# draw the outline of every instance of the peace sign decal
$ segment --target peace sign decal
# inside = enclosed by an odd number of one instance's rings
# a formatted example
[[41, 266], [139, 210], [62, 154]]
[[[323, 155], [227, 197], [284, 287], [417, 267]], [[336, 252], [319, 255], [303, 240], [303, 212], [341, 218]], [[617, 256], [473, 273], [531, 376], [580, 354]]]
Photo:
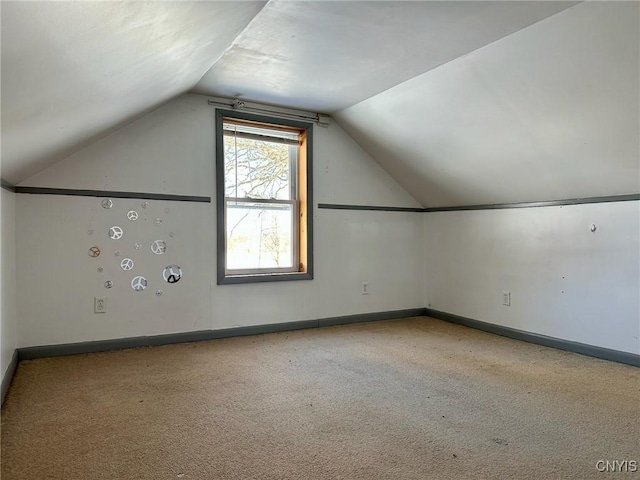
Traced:
[[114, 240], [117, 240], [123, 237], [123, 230], [121, 227], [117, 226], [112, 226], [109, 230], [109, 237]]
[[132, 210], [127, 213], [127, 218], [131, 221], [136, 221], [138, 218], [138, 213], [135, 211]]
[[147, 280], [145, 277], [141, 276], [137, 276], [133, 278], [131, 282], [131, 286], [134, 291], [142, 291], [146, 289], [147, 285]]
[[170, 265], [165, 267], [163, 271], [163, 278], [166, 282], [171, 284], [176, 283], [182, 278], [182, 270], [180, 266], [176, 265]]
[[151, 245], [151, 249], [154, 254], [159, 255], [164, 254], [166, 251], [166, 244], [164, 241], [160, 240], [155, 240]]
[[124, 258], [121, 262], [120, 267], [121, 265], [122, 270], [123, 270], [127, 271], [132, 269], [134, 265], [134, 263], [132, 259], [128, 258]]
[[88, 253], [90, 257], [95, 258], [99, 256], [101, 252], [99, 247], [97, 246], [93, 246], [89, 249]]

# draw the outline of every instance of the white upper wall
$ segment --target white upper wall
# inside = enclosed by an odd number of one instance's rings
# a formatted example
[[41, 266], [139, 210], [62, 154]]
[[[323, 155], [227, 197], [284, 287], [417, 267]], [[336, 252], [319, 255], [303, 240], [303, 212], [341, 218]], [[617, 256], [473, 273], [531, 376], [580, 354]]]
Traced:
[[17, 183], [134, 117], [192, 88], [266, 2], [70, 2], [3, 2], [1, 3], [2, 67], [1, 89], [2, 97], [2, 178]]
[[634, 193], [640, 192], [640, 100], [639, 96], [640, 72], [639, 4], [635, 2], [587, 2], [580, 4], [465, 56], [397, 86], [381, 94], [336, 114], [337, 120], [391, 175], [425, 206], [437, 206], [530, 201]]
[[[24, 186], [127, 191], [204, 196], [214, 196], [215, 161], [214, 140], [215, 132], [214, 107], [208, 105], [206, 96], [188, 94], [180, 97], [22, 182]], [[314, 128], [314, 141], [321, 146], [315, 153], [315, 202], [417, 207], [418, 203], [369, 156], [339, 125], [333, 124], [330, 128]], [[199, 148], [188, 148], [195, 144]]]

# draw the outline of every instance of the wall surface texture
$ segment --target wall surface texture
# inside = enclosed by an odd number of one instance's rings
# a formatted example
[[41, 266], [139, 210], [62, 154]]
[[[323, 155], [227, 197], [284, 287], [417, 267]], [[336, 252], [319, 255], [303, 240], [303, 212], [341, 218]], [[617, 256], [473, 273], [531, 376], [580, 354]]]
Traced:
[[[426, 268], [426, 302], [430, 308], [520, 330], [631, 353], [640, 354], [640, 202], [620, 202], [588, 205], [499, 210], [431, 213], [424, 215]], [[502, 291], [510, 291], [511, 306], [502, 306]], [[591, 233], [591, 225], [595, 225], [596, 231]]]
[[[315, 278], [311, 281], [216, 286], [215, 204], [155, 201], [125, 199], [113, 199], [113, 208], [103, 209], [100, 198], [20, 194], [17, 202], [19, 347], [44, 345], [305, 320], [336, 316], [423, 307], [423, 232], [421, 215], [414, 213], [314, 210]], [[215, 196], [214, 167], [214, 110], [203, 96], [184, 95], [22, 183], [30, 186]], [[328, 128], [314, 127], [314, 203], [341, 203], [416, 207], [417, 203], [335, 123]], [[181, 282], [169, 286], [160, 276], [164, 265], [179, 264], [185, 273]], [[129, 285], [134, 275], [144, 275], [149, 283], [147, 290], [135, 293]], [[93, 298], [107, 296], [107, 314], [93, 314]], [[166, 254], [154, 256], [149, 247], [154, 240], [167, 241]], [[110, 226], [122, 226], [125, 235], [117, 241], [107, 237]], [[119, 267], [122, 258], [134, 259], [134, 270], [124, 271]], [[101, 248], [100, 256], [92, 259], [87, 252], [93, 245]], [[362, 281], [369, 282], [370, 295], [361, 295]], [[126, 213], [133, 210], [140, 214], [136, 221], [127, 220]], [[113, 288], [105, 289], [104, 282], [113, 281]]]
[[16, 264], [16, 241], [15, 218], [15, 208], [16, 194], [0, 188], [0, 217], [1, 221], [0, 230], [0, 247], [1, 255], [0, 264], [1, 268], [0, 277], [0, 290], [1, 294], [0, 303], [0, 318], [1, 322], [0, 341], [0, 370], [3, 379], [17, 345]]

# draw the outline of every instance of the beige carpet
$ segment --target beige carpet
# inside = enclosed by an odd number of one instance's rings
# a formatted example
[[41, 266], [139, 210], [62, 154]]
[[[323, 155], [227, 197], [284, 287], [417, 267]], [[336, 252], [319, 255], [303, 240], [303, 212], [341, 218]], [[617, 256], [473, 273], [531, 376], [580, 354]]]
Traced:
[[17, 479], [429, 479], [498, 478], [553, 479], [620, 478], [626, 475], [598, 473], [597, 460], [640, 460], [640, 369], [516, 341], [420, 316], [416, 318], [168, 346], [21, 362], [2, 411], [2, 479]]

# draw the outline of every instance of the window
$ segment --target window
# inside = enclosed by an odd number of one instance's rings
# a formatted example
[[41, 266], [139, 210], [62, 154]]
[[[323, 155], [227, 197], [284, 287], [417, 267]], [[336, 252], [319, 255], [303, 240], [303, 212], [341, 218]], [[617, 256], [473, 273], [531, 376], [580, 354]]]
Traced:
[[312, 279], [312, 124], [264, 117], [240, 112], [218, 110], [216, 116], [216, 178], [218, 265], [218, 284]]

